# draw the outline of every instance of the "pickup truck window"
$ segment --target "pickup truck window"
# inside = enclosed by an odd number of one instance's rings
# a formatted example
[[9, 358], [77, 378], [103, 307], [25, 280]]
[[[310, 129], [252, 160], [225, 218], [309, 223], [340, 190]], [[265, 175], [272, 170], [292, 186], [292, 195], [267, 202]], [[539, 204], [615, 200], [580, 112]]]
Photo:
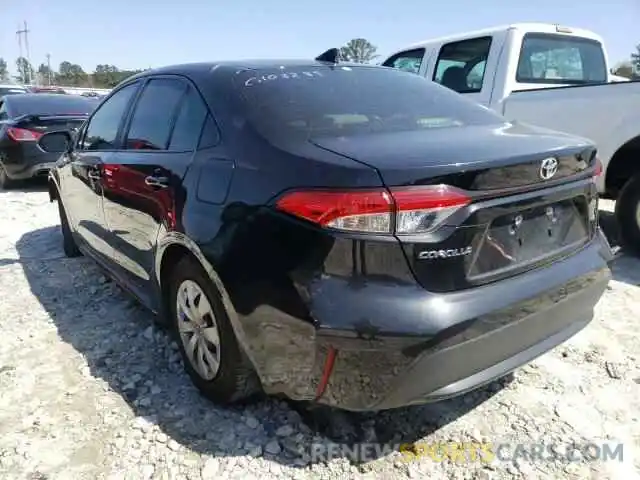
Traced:
[[481, 91], [483, 82], [487, 58], [490, 50], [492, 37], [481, 37], [477, 38], [444, 44], [440, 50], [434, 72], [433, 80], [459, 93], [475, 93]]
[[382, 65], [413, 73], [419, 73], [420, 68], [424, 57], [425, 51], [424, 47], [398, 53], [386, 60]]
[[608, 78], [602, 45], [594, 40], [560, 35], [536, 33], [528, 33], [524, 37], [521, 49], [516, 77], [516, 81], [520, 83], [566, 84], [575, 85], [593, 83], [606, 83]]

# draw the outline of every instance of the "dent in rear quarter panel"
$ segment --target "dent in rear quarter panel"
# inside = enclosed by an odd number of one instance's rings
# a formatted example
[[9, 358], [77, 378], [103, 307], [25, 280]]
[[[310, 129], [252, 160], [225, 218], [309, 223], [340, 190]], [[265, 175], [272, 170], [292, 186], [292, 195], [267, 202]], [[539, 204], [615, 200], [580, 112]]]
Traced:
[[[371, 278], [382, 277], [389, 283], [411, 282], [411, 274], [396, 239], [389, 239], [396, 248], [394, 257], [389, 258], [389, 251], [374, 242], [346, 238], [334, 239], [325, 232], [274, 211], [270, 203], [275, 196], [289, 188], [326, 187], [381, 186], [381, 180], [374, 169], [314, 148], [315, 157], [294, 155], [260, 141], [250, 142], [246, 138], [232, 149], [234, 157], [216, 152], [216, 157], [224, 157], [223, 162], [203, 160], [188, 175], [190, 184], [199, 186], [188, 195], [189, 208], [185, 210], [183, 221], [185, 232], [197, 245], [220, 278], [232, 306], [231, 316], [241, 345], [259, 373], [267, 393], [287, 389], [286, 393], [298, 398], [312, 398], [324, 359], [323, 347], [315, 345], [316, 327], [310, 308], [308, 286], [319, 275], [334, 275], [352, 279], [351, 288], [357, 288]], [[217, 169], [230, 176], [228, 194], [207, 192], [207, 179], [216, 175]]]

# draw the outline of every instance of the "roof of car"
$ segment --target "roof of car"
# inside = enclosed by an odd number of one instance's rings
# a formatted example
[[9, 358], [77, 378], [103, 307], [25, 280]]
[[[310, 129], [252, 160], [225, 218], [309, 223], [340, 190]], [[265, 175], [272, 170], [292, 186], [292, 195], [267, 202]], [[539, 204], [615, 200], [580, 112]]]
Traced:
[[[256, 60], [243, 60], [190, 63], [170, 65], [146, 70], [131, 77], [129, 80], [144, 77], [151, 75], [166, 75], [170, 74], [185, 75], [208, 75], [220, 69], [255, 70], [285, 67], [288, 68], [311, 68], [326, 67], [334, 64], [325, 62], [321, 62], [311, 59], [258, 59]], [[341, 62], [340, 65], [355, 67], [368, 67], [379, 68], [379, 66], [371, 64], [364, 64], [345, 62]]]

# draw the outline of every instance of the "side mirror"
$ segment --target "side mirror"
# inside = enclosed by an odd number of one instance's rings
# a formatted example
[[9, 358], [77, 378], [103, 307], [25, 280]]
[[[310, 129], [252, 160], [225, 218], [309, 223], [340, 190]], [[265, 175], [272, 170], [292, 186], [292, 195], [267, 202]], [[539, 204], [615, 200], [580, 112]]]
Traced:
[[55, 131], [44, 134], [38, 141], [38, 145], [44, 152], [51, 153], [62, 153], [69, 152], [73, 142], [71, 133], [67, 131]]

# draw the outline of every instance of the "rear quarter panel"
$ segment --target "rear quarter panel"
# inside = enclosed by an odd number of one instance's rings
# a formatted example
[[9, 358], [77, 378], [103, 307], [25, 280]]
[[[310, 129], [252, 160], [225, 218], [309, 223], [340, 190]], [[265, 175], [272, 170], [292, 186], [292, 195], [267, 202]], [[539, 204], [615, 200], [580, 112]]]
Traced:
[[[640, 82], [628, 82], [586, 86], [551, 88], [513, 93], [503, 101], [501, 111], [508, 120], [515, 120], [575, 135], [595, 142], [598, 148], [600, 158], [605, 169], [614, 153], [629, 140], [640, 134]], [[605, 174], [598, 179], [598, 191], [603, 193]]]

